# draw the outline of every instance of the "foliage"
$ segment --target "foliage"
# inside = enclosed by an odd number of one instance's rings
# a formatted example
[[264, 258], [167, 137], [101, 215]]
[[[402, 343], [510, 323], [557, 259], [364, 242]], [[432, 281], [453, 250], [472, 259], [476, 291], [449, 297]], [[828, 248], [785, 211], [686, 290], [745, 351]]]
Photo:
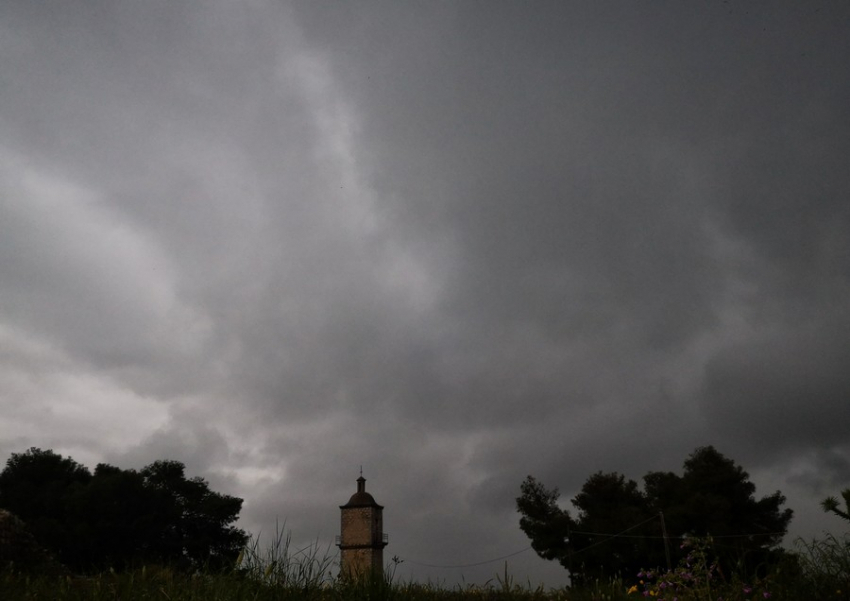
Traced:
[[291, 534], [286, 533], [276, 524], [275, 538], [267, 548], [261, 549], [259, 536], [249, 540], [240, 553], [235, 563], [236, 571], [254, 581], [277, 587], [294, 587], [311, 590], [324, 587], [333, 581], [331, 574], [332, 559], [327, 550], [321, 554], [318, 542], [291, 552]]
[[738, 573], [724, 574], [718, 563], [718, 544], [710, 539], [688, 539], [684, 548], [688, 552], [675, 570], [665, 572], [641, 571], [636, 576], [639, 580], [627, 591], [631, 596], [640, 595], [662, 601], [703, 601], [722, 599], [726, 601], [770, 600], [774, 601], [807, 599], [850, 601], [850, 534], [841, 539], [828, 535], [823, 539], [810, 542], [797, 541], [798, 553], [787, 553], [763, 567], [762, 574], [746, 577]]
[[714, 537], [724, 543], [715, 547], [720, 568], [730, 573], [734, 570], [748, 572], [779, 558], [781, 554], [776, 548], [786, 531], [792, 515], [791, 509], [781, 509], [786, 499], [778, 492], [756, 500], [755, 487], [744, 470], [710, 446], [696, 449], [685, 461], [682, 476], [669, 472], [649, 472], [644, 478], [643, 490], [634, 482], [617, 473], [596, 473], [590, 476], [571, 503], [578, 511], [576, 518], [558, 505], [559, 490], [547, 488], [530, 475], [522, 484], [516, 507], [521, 515], [520, 526], [529, 538], [535, 551], [544, 559], [556, 559], [570, 572], [571, 580], [579, 585], [636, 572], [642, 566], [666, 566], [668, 560], [676, 562], [687, 554], [668, 540], [687, 536]]
[[823, 500], [821, 504], [822, 507], [825, 512], [830, 512], [846, 520], [850, 521], [850, 489], [844, 489], [841, 493], [845, 506], [844, 510], [840, 509], [839, 501], [834, 497], [830, 496]]
[[[580, 513], [572, 537], [573, 551], [582, 550], [572, 561], [577, 565], [576, 576], [570, 579], [580, 584], [585, 581], [634, 573], [640, 566], [640, 558], [654, 557], [663, 548], [658, 538], [643, 538], [659, 534], [658, 520], [652, 515], [645, 496], [634, 481], [615, 473], [597, 473], [590, 476], [572, 502]], [[598, 533], [622, 534], [611, 539]]]
[[575, 523], [568, 512], [562, 510], [557, 504], [559, 493], [558, 489], [548, 489], [532, 476], [528, 476], [521, 486], [521, 496], [516, 500], [517, 508], [521, 515], [520, 528], [530, 537], [532, 548], [542, 557], [548, 560], [557, 559], [569, 567], [564, 561], [567, 555], [567, 539], [569, 531], [574, 528]]
[[[775, 559], [776, 549], [786, 532], [793, 514], [791, 509], [781, 509], [786, 499], [779, 491], [758, 500], [754, 497], [755, 487], [742, 467], [709, 446], [699, 448], [685, 461], [683, 477], [677, 479], [668, 474], [661, 476], [651, 473], [645, 477], [645, 487], [649, 504], [653, 512], [663, 512], [668, 532], [677, 538], [686, 535], [714, 538], [720, 566], [728, 571], [733, 568], [749, 572], [766, 563]], [[665, 480], [665, 484], [659, 486], [659, 481]]]
[[34, 574], [52, 574], [56, 575], [69, 574], [68, 570], [58, 562], [45, 550], [38, 543], [21, 520], [13, 514], [5, 510], [0, 509], [0, 569], [11, 567], [23, 573]]
[[841, 538], [831, 535], [827, 535], [822, 539], [809, 542], [800, 539], [796, 541], [798, 552], [800, 571], [799, 581], [804, 584], [805, 591], [809, 598], [818, 599], [834, 599], [842, 601], [850, 601], [850, 534], [846, 534]]
[[766, 578], [750, 581], [743, 581], [735, 574], [727, 581], [719, 567], [711, 539], [688, 538], [679, 546], [686, 554], [680, 561], [676, 568], [665, 571], [642, 570], [637, 573], [638, 582], [628, 589], [628, 594], [640, 593], [645, 597], [653, 598], [659, 601], [677, 600], [710, 601], [717, 599], [733, 600], [768, 599], [773, 596], [770, 580]]
[[144, 485], [157, 510], [153, 515], [153, 526], [158, 535], [154, 555], [160, 560], [172, 564], [176, 562], [189, 562], [189, 567], [196, 568], [205, 565], [219, 570], [233, 564], [247, 540], [247, 534], [231, 525], [237, 519], [242, 503], [241, 499], [211, 491], [206, 481], [198, 477], [187, 479], [184, 474], [185, 466], [178, 461], [157, 461], [140, 471]]
[[241, 499], [211, 491], [203, 478], [185, 478], [183, 464], [175, 461], [158, 461], [137, 472], [103, 464], [98, 465], [92, 475], [86, 468], [49, 450], [31, 448], [26, 452], [12, 455], [0, 476], [0, 505], [23, 519], [36, 539], [64, 564], [78, 572], [87, 572], [110, 568], [121, 570], [143, 564], [167, 564], [180, 569], [207, 567], [217, 570], [232, 564], [247, 540], [247, 534], [232, 526], [241, 510]]
[[26, 453], [12, 454], [0, 476], [0, 508], [8, 510], [24, 521], [29, 531], [41, 545], [54, 552], [62, 563], [69, 558], [57, 551], [72, 548], [75, 536], [74, 521], [68, 501], [69, 497], [83, 489], [90, 483], [92, 476], [88, 469], [70, 458], [66, 458], [49, 450], [45, 451], [32, 447]]
[[[363, 581], [333, 578], [325, 571], [333, 559], [326, 553], [323, 557], [313, 544], [302, 550], [290, 550], [291, 538], [279, 532], [267, 553], [259, 553], [257, 539], [250, 544], [232, 570], [187, 572], [166, 567], [149, 566], [123, 572], [108, 571], [86, 578], [34, 576], [0, 571], [0, 600], [9, 601], [45, 599], [58, 601], [166, 599], [170, 601], [551, 601], [636, 601], [639, 597], [662, 601], [748, 601], [812, 599], [846, 601], [847, 564], [836, 563], [836, 559], [848, 556], [849, 541], [829, 539], [818, 544], [818, 551], [806, 553], [810, 565], [803, 570], [788, 566], [783, 562], [766, 566], [767, 577], [755, 580], [742, 580], [735, 575], [725, 576], [716, 561], [716, 542], [706, 539], [688, 539], [682, 550], [684, 554], [678, 566], [670, 571], [643, 570], [623, 577], [594, 580], [583, 585], [549, 590], [517, 583], [506, 569], [482, 586], [473, 584], [448, 588], [433, 584], [393, 582], [392, 569], [386, 571], [384, 578]], [[813, 579], [817, 571], [819, 580]]]

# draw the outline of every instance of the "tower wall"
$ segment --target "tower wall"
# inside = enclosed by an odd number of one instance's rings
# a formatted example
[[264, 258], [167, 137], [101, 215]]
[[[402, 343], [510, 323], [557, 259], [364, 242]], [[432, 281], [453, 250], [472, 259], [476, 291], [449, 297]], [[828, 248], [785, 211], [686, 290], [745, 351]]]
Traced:
[[365, 490], [365, 480], [361, 476], [358, 480], [358, 490], [346, 505], [341, 506], [341, 527], [338, 545], [340, 550], [341, 575], [344, 577], [383, 576], [383, 549], [386, 544], [383, 530], [382, 509]]
[[341, 550], [341, 572], [345, 578], [359, 578], [373, 576], [380, 579], [383, 575], [383, 550], [374, 548], [354, 548]]
[[370, 546], [381, 538], [382, 530], [382, 518], [381, 511], [374, 507], [352, 507], [341, 510], [341, 544], [346, 545], [363, 545]]

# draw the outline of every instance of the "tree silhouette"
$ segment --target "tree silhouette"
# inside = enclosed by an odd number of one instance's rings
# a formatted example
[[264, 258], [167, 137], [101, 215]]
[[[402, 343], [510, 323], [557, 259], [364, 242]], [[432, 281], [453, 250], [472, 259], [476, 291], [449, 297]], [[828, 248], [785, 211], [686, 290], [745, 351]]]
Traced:
[[778, 492], [756, 500], [755, 486], [742, 468], [709, 445], [697, 449], [685, 460], [683, 476], [670, 472], [651, 472], [645, 475], [643, 490], [620, 474], [598, 472], [590, 476], [571, 503], [578, 511], [575, 518], [558, 505], [559, 490], [547, 488], [530, 475], [522, 484], [517, 503], [521, 528], [531, 540], [532, 546], [542, 558], [558, 560], [570, 572], [572, 582], [580, 584], [608, 576], [631, 576], [642, 568], [663, 567], [680, 559], [681, 550], [664, 537], [703, 536], [722, 537], [723, 543], [714, 548], [722, 567], [752, 570], [772, 555], [785, 533], [792, 516], [791, 509], [781, 509], [786, 499]]
[[532, 476], [528, 476], [521, 485], [521, 495], [516, 501], [518, 510], [522, 516], [520, 520], [520, 527], [531, 540], [532, 548], [542, 557], [549, 560], [557, 559], [569, 569], [568, 563], [563, 562], [569, 550], [568, 541], [569, 533], [575, 524], [568, 511], [562, 510], [557, 504], [559, 493], [558, 488], [550, 490]]
[[185, 465], [175, 461], [158, 461], [142, 469], [141, 474], [147, 488], [155, 492], [155, 504], [159, 509], [159, 552], [163, 559], [171, 563], [187, 563], [194, 567], [205, 566], [213, 568], [220, 568], [233, 563], [247, 540], [247, 534], [232, 526], [241, 510], [242, 499], [213, 492], [206, 481], [200, 478], [185, 479]]
[[845, 508], [843, 511], [840, 507], [839, 501], [833, 496], [828, 497], [821, 502], [822, 509], [826, 512], [830, 512], [846, 520], [850, 521], [850, 489], [845, 489], [840, 493], [844, 501]]
[[33, 447], [23, 453], [12, 454], [0, 476], [0, 508], [7, 509], [24, 521], [31, 533], [40, 544], [51, 551], [63, 563], [73, 560], [76, 552], [75, 537], [77, 533], [76, 517], [72, 515], [69, 500], [88, 485], [93, 477], [87, 468], [50, 450], [43, 450]]
[[85, 572], [109, 568], [122, 569], [138, 564], [163, 564], [182, 569], [208, 568], [217, 569], [232, 565], [248, 538], [245, 532], [233, 526], [241, 509], [242, 499], [213, 492], [202, 478], [185, 478], [185, 465], [176, 461], [157, 461], [139, 471], [123, 469], [100, 463], [92, 475], [84, 466], [50, 451], [33, 448], [24, 453], [12, 455], [0, 476], [0, 506], [17, 515], [28, 524], [34, 537], [63, 563], [76, 571]]

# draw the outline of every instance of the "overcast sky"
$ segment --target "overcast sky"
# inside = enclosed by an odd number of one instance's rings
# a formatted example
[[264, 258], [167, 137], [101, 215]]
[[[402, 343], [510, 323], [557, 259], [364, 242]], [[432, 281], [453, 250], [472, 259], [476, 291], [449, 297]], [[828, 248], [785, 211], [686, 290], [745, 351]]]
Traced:
[[[0, 1], [0, 458], [36, 445], [68, 455], [93, 469], [99, 461], [134, 469], [163, 458], [180, 460], [217, 490], [245, 498], [240, 526], [266, 537], [284, 519], [295, 540], [331, 545], [362, 464], [368, 489], [385, 508], [386, 557], [404, 558], [396, 577], [445, 582], [482, 582], [505, 568], [501, 561], [465, 568], [429, 568], [420, 564], [466, 566], [526, 549], [515, 508], [520, 482], [530, 473], [571, 499], [592, 472], [615, 470], [637, 480], [650, 470], [677, 470], [696, 447], [711, 444], [749, 471], [760, 497], [781, 489], [796, 514], [788, 539], [842, 530], [841, 520], [821, 513], [817, 502], [850, 486], [850, 8], [846, 1], [328, 2], [122, 0]], [[564, 583], [565, 570], [528, 550], [507, 560], [520, 581]]]

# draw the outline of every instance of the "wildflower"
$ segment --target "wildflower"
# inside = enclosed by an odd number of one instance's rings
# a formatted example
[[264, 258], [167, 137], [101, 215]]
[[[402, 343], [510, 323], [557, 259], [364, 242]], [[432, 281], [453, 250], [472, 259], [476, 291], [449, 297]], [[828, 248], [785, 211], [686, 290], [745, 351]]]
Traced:
[[770, 598], [771, 597], [771, 593], [768, 591], [764, 591], [763, 594], [763, 598], [766, 599]]
[[629, 595], [637, 591], [638, 588], [637, 585], [633, 585], [628, 589], [627, 594], [629, 594]]
[[744, 585], [743, 588], [744, 595], [745, 594], [749, 594], [752, 592], [752, 588], [748, 585]]

